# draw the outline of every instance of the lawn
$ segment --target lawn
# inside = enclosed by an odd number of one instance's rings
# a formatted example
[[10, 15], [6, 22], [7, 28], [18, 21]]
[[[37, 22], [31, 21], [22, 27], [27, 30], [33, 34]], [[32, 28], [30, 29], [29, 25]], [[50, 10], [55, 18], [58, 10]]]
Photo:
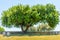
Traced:
[[60, 35], [56, 35], [44, 36], [12, 36], [8, 37], [6, 36], [0, 35], [0, 40], [60, 40]]

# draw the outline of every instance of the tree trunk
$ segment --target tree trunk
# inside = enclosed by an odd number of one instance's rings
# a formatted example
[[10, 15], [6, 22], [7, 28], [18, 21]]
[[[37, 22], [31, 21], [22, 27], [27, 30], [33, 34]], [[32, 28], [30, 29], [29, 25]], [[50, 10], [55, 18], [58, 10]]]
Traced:
[[27, 25], [25, 30], [24, 30], [22, 25], [21, 28], [21, 29], [23, 33], [26, 33], [28, 29], [30, 26], [31, 25]]
[[28, 32], [27, 31], [30, 26], [26, 26], [26, 28], [24, 32]]
[[21, 26], [21, 29], [23, 33], [24, 31], [23, 26]]

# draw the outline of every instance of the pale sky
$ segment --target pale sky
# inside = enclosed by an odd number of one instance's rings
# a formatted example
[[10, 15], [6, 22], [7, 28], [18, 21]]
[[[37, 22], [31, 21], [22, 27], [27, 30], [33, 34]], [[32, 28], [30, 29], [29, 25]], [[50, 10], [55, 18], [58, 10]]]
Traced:
[[[31, 6], [38, 4], [43, 4], [44, 5], [48, 3], [54, 4], [55, 5], [57, 10], [60, 11], [60, 0], [0, 0], [0, 19], [2, 15], [1, 14], [3, 10], [6, 10], [12, 6], [20, 4], [26, 5], [27, 4]], [[18, 31], [22, 29], [17, 28], [12, 28], [8, 29], [10, 28], [5, 28], [6, 31], [11, 31], [9, 30], [13, 31], [15, 30]], [[55, 31], [60, 31], [60, 22], [55, 29]], [[1, 24], [1, 20], [0, 22], [0, 26], [3, 26]]]

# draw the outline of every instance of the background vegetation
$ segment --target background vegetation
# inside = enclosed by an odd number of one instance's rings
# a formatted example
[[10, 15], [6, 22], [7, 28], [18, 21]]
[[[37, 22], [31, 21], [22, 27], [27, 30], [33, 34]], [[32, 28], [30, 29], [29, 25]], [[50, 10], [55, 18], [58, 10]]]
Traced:
[[2, 27], [0, 27], [0, 32], [2, 32], [6, 30]]

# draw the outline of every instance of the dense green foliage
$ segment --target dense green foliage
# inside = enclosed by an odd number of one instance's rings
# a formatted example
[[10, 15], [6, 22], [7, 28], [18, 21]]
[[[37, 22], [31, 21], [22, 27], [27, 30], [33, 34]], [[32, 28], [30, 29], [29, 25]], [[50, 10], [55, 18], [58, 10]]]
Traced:
[[[50, 27], [55, 28], [55, 27], [58, 23], [59, 21], [59, 17], [58, 12], [53, 4], [41, 5], [38, 4], [38, 5], [31, 6], [31, 7], [28, 5], [20, 5], [14, 6], [5, 11], [3, 11], [2, 16], [2, 22], [3, 26], [10, 27], [13, 25], [16, 27], [20, 27], [21, 26], [22, 31], [27, 31], [27, 30], [30, 26], [34, 26], [33, 25], [38, 23], [39, 22], [47, 22], [48, 23]], [[23, 27], [26, 27], [26, 30], [23, 30]]]
[[0, 32], [4, 31], [6, 30], [2, 27], [0, 27]]

